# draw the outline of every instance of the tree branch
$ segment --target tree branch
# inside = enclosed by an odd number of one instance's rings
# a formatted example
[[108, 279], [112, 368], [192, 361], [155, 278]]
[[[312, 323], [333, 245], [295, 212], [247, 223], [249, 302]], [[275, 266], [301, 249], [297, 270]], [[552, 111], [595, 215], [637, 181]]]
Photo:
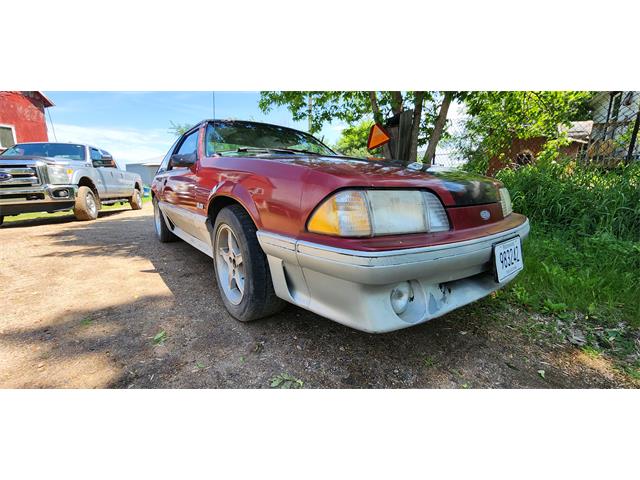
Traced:
[[369, 96], [374, 117], [374, 121], [380, 123], [382, 122], [382, 115], [381, 115], [377, 100], [376, 92], [374, 91], [369, 91]]
[[430, 138], [427, 149], [423, 158], [423, 163], [431, 164], [435, 154], [436, 148], [445, 126], [449, 107], [453, 97], [454, 92], [445, 92], [444, 98], [439, 111], [438, 116], [434, 125], [434, 129]]
[[392, 109], [393, 113], [397, 115], [403, 111], [403, 100], [402, 95], [400, 91], [391, 91], [390, 94], [391, 94], [392, 104]]
[[409, 157], [409, 164], [417, 161], [417, 152], [418, 140], [423, 104], [425, 93], [424, 91], [415, 92], [413, 116], [410, 140]]

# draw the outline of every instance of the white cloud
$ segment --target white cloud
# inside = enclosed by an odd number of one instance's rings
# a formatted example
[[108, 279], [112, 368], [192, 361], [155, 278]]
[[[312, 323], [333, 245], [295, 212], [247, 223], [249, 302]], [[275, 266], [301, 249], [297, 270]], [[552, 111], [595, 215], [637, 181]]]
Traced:
[[160, 156], [164, 156], [175, 139], [168, 131], [161, 129], [137, 129], [125, 128], [119, 129], [103, 127], [88, 127], [75, 125], [54, 123], [55, 137], [50, 125], [48, 125], [49, 141], [72, 142], [90, 144], [103, 149], [109, 151], [120, 164], [133, 163]]

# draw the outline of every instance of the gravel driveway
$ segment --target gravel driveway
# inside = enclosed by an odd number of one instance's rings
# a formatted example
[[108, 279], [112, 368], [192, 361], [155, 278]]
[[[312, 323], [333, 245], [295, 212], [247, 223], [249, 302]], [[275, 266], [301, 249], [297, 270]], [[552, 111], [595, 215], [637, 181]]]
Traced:
[[453, 388], [522, 387], [605, 387], [628, 386], [606, 360], [590, 358], [571, 346], [542, 344], [526, 339], [513, 324], [527, 321], [525, 313], [513, 311], [514, 319], [499, 318], [487, 302], [479, 302], [423, 325], [388, 334], [372, 335], [350, 329], [293, 306], [271, 318], [243, 325], [226, 313], [216, 287], [211, 259], [183, 242], [160, 244], [154, 237], [151, 206], [147, 204], [140, 212], [126, 209], [103, 212], [96, 222], [76, 222], [69, 216], [6, 223], [0, 230], [0, 283], [3, 299], [0, 321], [0, 387], [68, 387], [269, 388], [273, 377], [284, 373], [304, 382], [304, 387], [373, 388], [388, 387]]

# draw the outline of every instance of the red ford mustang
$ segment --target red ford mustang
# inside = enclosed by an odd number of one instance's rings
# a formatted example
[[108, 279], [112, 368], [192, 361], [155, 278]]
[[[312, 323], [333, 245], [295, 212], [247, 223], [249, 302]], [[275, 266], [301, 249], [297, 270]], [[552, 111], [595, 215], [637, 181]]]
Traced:
[[508, 191], [496, 180], [455, 171], [445, 172], [413, 164], [408, 167], [392, 161], [374, 161], [340, 156], [310, 135], [290, 128], [254, 122], [216, 120], [201, 122], [177, 140], [163, 160], [152, 185], [155, 228], [160, 241], [166, 242], [181, 238], [213, 258], [219, 290], [229, 312], [238, 320], [247, 321], [271, 315], [284, 306], [284, 300], [349, 326], [366, 332], [386, 332], [421, 323], [488, 295], [514, 278], [523, 267], [521, 241], [530, 232], [527, 218], [513, 212]]

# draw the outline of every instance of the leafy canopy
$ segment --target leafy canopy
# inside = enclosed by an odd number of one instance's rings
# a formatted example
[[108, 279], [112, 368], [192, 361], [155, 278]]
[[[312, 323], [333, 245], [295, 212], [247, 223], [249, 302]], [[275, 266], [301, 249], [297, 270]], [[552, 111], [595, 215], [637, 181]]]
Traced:
[[574, 91], [514, 91], [512, 92], [471, 92], [466, 95], [465, 102], [469, 117], [465, 126], [467, 136], [478, 139], [489, 156], [496, 155], [515, 138], [525, 139], [537, 136], [544, 136], [552, 140], [557, 139], [561, 136], [557, 126], [567, 124], [572, 121], [589, 118], [589, 101], [593, 96], [592, 92]]
[[[348, 139], [343, 140], [348, 143], [354, 139], [352, 134], [361, 133], [363, 122], [381, 122], [394, 115], [407, 110], [414, 110], [420, 113], [419, 121], [412, 125], [412, 157], [415, 158], [417, 147], [424, 146], [429, 142], [440, 107], [444, 96], [443, 92], [385, 91], [372, 92], [368, 91], [334, 91], [314, 92], [292, 91], [262, 91], [259, 106], [264, 113], [268, 113], [274, 106], [286, 106], [295, 121], [309, 120], [311, 134], [319, 132], [324, 124], [337, 120], [345, 122], [352, 128], [359, 129], [347, 132]], [[360, 147], [353, 144], [347, 148], [361, 150], [366, 144], [366, 137]]]
[[370, 129], [373, 123], [372, 121], [363, 121], [355, 125], [346, 128], [341, 132], [341, 136], [335, 146], [335, 150], [347, 156], [360, 157], [366, 157], [379, 155], [379, 148], [374, 151], [370, 151], [366, 148], [369, 132]]

